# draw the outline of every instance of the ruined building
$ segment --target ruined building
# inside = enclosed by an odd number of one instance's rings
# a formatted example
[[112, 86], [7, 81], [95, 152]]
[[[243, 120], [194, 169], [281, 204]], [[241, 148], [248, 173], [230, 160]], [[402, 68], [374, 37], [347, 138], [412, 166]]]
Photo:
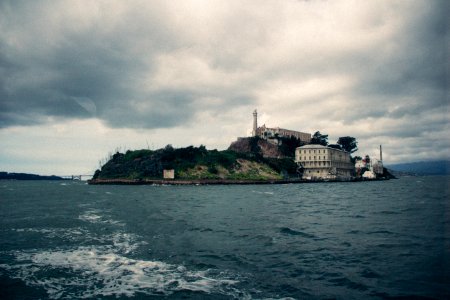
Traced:
[[264, 139], [275, 139], [278, 137], [289, 137], [293, 136], [305, 143], [309, 143], [311, 139], [311, 134], [297, 131], [280, 128], [279, 127], [273, 128], [266, 127], [265, 124], [258, 128], [257, 117], [257, 109], [253, 113], [253, 125], [252, 136], [257, 136]]

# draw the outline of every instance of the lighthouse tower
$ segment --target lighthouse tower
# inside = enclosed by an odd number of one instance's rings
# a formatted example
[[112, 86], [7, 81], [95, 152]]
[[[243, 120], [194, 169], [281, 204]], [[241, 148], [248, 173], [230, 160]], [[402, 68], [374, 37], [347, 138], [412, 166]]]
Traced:
[[255, 109], [253, 113], [253, 125], [252, 136], [256, 136], [257, 134], [257, 110]]

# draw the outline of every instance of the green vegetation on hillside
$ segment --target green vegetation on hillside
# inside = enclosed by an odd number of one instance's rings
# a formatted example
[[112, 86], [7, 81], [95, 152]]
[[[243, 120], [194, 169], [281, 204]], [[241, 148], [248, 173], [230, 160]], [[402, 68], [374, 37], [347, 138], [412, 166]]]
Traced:
[[293, 160], [288, 158], [283, 159], [265, 158], [257, 153], [240, 153], [229, 150], [222, 151], [214, 150], [207, 150], [204, 146], [196, 147], [191, 146], [183, 148], [173, 148], [170, 144], [164, 148], [156, 150], [137, 150], [114, 154], [108, 162], [103, 165], [101, 169], [95, 172], [94, 179], [162, 179], [163, 169], [175, 169], [175, 179], [219, 179], [242, 180], [269, 180], [282, 179], [287, 176], [295, 176], [297, 167]]

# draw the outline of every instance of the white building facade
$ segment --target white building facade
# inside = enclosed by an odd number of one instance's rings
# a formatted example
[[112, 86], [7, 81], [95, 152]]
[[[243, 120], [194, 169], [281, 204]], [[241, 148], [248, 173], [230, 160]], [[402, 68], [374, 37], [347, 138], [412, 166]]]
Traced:
[[320, 145], [310, 144], [303, 146], [297, 148], [295, 154], [295, 161], [303, 170], [302, 179], [311, 180], [349, 180], [353, 177], [355, 169], [354, 164], [351, 162], [350, 153], [345, 151]]

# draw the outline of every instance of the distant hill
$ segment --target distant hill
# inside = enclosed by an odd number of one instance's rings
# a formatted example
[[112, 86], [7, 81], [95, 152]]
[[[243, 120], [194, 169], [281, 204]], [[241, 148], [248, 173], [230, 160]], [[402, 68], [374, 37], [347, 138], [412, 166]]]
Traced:
[[419, 175], [450, 175], [450, 161], [427, 161], [407, 163], [388, 165], [387, 168], [394, 171], [412, 174]]
[[16, 173], [0, 172], [0, 181], [1, 179], [12, 180], [64, 180], [64, 178], [57, 176], [53, 175], [49, 176], [45, 176], [33, 174], [21, 173]]

